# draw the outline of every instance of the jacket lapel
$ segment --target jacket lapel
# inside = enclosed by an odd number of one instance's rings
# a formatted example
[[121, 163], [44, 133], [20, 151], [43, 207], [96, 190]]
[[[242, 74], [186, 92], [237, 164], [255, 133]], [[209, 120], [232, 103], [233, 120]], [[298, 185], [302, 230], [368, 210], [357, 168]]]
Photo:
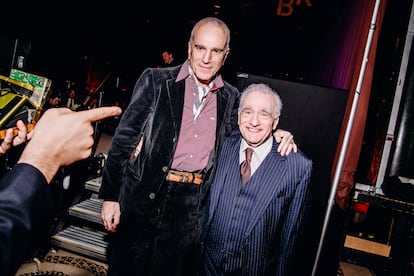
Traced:
[[170, 103], [169, 107], [174, 126], [175, 133], [178, 138], [180, 129], [184, 103], [185, 91], [185, 81], [175, 82], [175, 77], [166, 80], [166, 84], [168, 97]]
[[211, 222], [214, 212], [220, 199], [224, 185], [226, 184], [229, 171], [239, 170], [239, 152], [241, 137], [240, 139], [240, 135], [238, 139], [231, 139], [231, 141], [222, 148], [222, 156], [226, 156], [226, 160], [219, 161], [217, 172], [210, 191], [210, 200], [209, 215], [208, 222]]
[[218, 161], [218, 154], [223, 143], [226, 138], [226, 136], [230, 134], [232, 130], [231, 121], [231, 113], [233, 109], [233, 102], [237, 95], [231, 95], [230, 90], [220, 88], [217, 92], [217, 123], [215, 147], [210, 156], [209, 159], [206, 170], [210, 173], [206, 176], [204, 184], [202, 188], [204, 192], [207, 192], [212, 182], [212, 178], [214, 178], [214, 174], [216, 169], [215, 165]]
[[277, 145], [275, 141], [273, 141], [273, 145], [271, 151], [262, 163], [256, 172], [258, 172], [260, 176], [259, 178], [255, 180], [260, 187], [259, 188], [257, 194], [256, 205], [252, 210], [250, 214], [251, 218], [250, 222], [251, 222], [247, 229], [247, 235], [251, 232], [258, 220], [262, 218], [263, 214], [273, 198], [278, 195], [285, 185], [284, 179], [286, 171], [286, 167], [284, 164], [285, 157], [282, 157], [277, 151]]

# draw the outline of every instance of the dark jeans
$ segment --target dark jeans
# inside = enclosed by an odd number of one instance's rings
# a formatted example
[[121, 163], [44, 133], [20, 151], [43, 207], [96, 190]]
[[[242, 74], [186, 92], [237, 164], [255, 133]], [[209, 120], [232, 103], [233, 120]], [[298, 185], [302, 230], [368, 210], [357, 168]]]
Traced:
[[122, 218], [120, 228], [111, 238], [108, 250], [109, 275], [174, 275], [179, 276], [195, 274], [195, 247], [197, 243], [201, 227], [203, 211], [200, 205], [201, 199], [201, 185], [187, 184], [166, 181], [155, 200], [154, 207], [146, 218]]

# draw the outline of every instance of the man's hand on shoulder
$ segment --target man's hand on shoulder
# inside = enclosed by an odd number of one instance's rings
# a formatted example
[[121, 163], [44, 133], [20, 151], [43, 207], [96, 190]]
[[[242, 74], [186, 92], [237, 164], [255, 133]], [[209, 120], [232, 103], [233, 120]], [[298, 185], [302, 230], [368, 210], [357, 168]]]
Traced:
[[290, 154], [292, 150], [296, 153], [298, 148], [294, 141], [294, 138], [292, 134], [288, 131], [280, 129], [278, 129], [274, 132], [274, 136], [277, 142], [280, 143], [277, 150], [282, 156], [286, 156]]

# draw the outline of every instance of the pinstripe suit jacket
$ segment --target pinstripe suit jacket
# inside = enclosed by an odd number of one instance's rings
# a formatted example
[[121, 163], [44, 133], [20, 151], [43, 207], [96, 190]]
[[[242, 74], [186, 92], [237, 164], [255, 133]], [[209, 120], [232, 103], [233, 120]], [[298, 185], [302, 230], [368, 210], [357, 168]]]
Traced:
[[[231, 275], [279, 275], [283, 276], [292, 275], [292, 256], [295, 250], [297, 243], [306, 221], [306, 213], [309, 209], [310, 187], [310, 180], [313, 162], [300, 152], [283, 157], [277, 151], [277, 145], [274, 140], [271, 151], [249, 181], [258, 181], [259, 187], [253, 209], [246, 215], [251, 217], [246, 219], [249, 223], [242, 234], [243, 240], [236, 253], [225, 255], [223, 248], [218, 250], [217, 245], [224, 244], [223, 237], [217, 236], [211, 226], [214, 218], [218, 212], [231, 212], [232, 210], [217, 208], [219, 200], [225, 200], [226, 196], [222, 194], [223, 186], [232, 181], [240, 182], [240, 175], [238, 170], [241, 136], [238, 131], [227, 138], [221, 151], [217, 170], [211, 187], [211, 191], [201, 238], [201, 268], [205, 275], [225, 275], [229, 270], [237, 273]], [[214, 242], [209, 244], [209, 240]], [[211, 244], [215, 244], [213, 249]]]

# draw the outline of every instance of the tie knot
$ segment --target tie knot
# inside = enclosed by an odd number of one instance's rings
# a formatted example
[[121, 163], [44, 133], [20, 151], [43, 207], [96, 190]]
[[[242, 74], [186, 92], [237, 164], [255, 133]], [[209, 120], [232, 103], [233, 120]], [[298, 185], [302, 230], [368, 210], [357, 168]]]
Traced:
[[251, 163], [250, 162], [252, 158], [253, 150], [253, 149], [249, 147], [245, 149], [246, 158], [247, 162]]

